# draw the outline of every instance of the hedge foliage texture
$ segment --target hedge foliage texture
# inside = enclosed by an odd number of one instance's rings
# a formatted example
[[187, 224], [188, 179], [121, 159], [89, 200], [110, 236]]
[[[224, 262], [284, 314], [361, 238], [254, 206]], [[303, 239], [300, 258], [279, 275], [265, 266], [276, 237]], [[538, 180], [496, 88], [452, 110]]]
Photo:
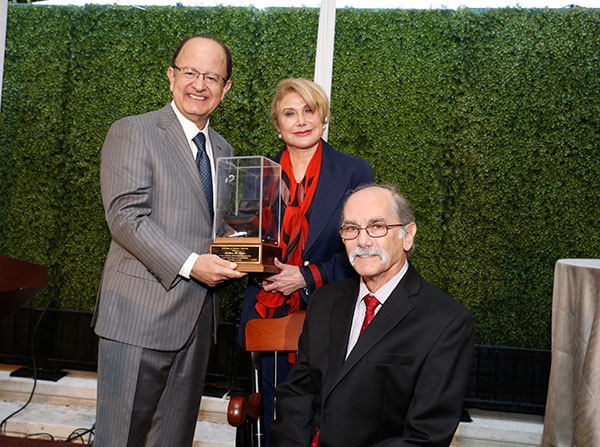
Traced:
[[[423, 275], [467, 306], [476, 315], [478, 343], [539, 348], [549, 348], [554, 263], [562, 257], [600, 258], [600, 12], [575, 8], [562, 10], [365, 10], [341, 9], [337, 11], [330, 142], [338, 149], [370, 160], [377, 180], [396, 184], [412, 204], [418, 224], [417, 247], [412, 260]], [[166, 70], [177, 42], [190, 34], [209, 33], [218, 36], [231, 48], [234, 62], [233, 88], [210, 122], [234, 146], [237, 155], [273, 155], [282, 148], [270, 121], [269, 106], [276, 82], [285, 77], [313, 77], [319, 10], [304, 8], [216, 8], [87, 6], [83, 8], [9, 4], [0, 136], [0, 253], [48, 266], [51, 287], [33, 303], [51, 303], [60, 308], [92, 310], [109, 240], [99, 190], [99, 153], [109, 125], [121, 117], [157, 109], [170, 100]], [[238, 318], [243, 282], [225, 287], [221, 318], [232, 321]]]

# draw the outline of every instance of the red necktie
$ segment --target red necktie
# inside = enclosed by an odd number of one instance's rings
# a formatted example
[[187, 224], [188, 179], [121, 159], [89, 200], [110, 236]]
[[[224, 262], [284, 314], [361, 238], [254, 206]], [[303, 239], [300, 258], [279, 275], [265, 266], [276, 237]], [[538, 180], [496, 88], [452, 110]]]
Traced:
[[375, 313], [375, 309], [380, 305], [380, 303], [375, 296], [369, 294], [364, 297], [366, 308], [366, 312], [359, 336], [363, 334], [363, 333], [374, 317]]
[[318, 443], [320, 431], [320, 429], [318, 429], [312, 442], [310, 447], [318, 447]]
[[[359, 336], [360, 337], [375, 316], [375, 310], [380, 304], [380, 303], [375, 296], [369, 294], [363, 298], [365, 302], [366, 308], [366, 312]], [[318, 447], [318, 442], [320, 433], [320, 429], [318, 429], [312, 442], [310, 447]]]

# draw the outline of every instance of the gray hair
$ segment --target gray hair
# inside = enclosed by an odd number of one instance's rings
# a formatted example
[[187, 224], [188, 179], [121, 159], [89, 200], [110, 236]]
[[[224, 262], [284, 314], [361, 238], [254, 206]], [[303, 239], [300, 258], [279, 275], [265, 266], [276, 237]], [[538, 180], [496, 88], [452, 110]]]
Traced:
[[[392, 198], [393, 210], [400, 223], [404, 225], [415, 222], [414, 215], [406, 198], [399, 193], [394, 185], [390, 184], [381, 184], [370, 183], [366, 184], [362, 184], [348, 193], [344, 200], [342, 207], [341, 223], [343, 223], [344, 217], [344, 210], [347, 202], [351, 196], [360, 191], [372, 188], [378, 188], [389, 192]], [[405, 237], [406, 233], [404, 228], [401, 228], [401, 237]], [[413, 245], [409, 251], [410, 253], [414, 248], [414, 242]]]

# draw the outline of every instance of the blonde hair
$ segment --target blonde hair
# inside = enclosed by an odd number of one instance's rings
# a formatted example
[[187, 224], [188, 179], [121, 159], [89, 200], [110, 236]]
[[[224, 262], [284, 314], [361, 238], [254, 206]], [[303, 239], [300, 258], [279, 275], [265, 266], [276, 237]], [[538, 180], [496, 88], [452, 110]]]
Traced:
[[278, 122], [277, 117], [278, 117], [277, 108], [284, 96], [291, 92], [296, 93], [301, 96], [311, 110], [319, 113], [323, 124], [328, 123], [329, 107], [329, 101], [323, 89], [317, 84], [309, 79], [301, 78], [288, 78], [280, 81], [276, 88], [276, 93], [272, 101], [271, 110], [272, 118], [274, 122]]

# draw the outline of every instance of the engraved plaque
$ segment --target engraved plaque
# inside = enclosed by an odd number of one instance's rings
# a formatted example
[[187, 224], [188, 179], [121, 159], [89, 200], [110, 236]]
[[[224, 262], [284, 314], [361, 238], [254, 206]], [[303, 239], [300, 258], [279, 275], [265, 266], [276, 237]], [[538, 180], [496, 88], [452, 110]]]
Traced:
[[213, 245], [211, 253], [235, 263], [245, 262], [256, 263], [260, 262], [260, 246], [241, 246], [235, 245], [231, 246], [225, 245]]

